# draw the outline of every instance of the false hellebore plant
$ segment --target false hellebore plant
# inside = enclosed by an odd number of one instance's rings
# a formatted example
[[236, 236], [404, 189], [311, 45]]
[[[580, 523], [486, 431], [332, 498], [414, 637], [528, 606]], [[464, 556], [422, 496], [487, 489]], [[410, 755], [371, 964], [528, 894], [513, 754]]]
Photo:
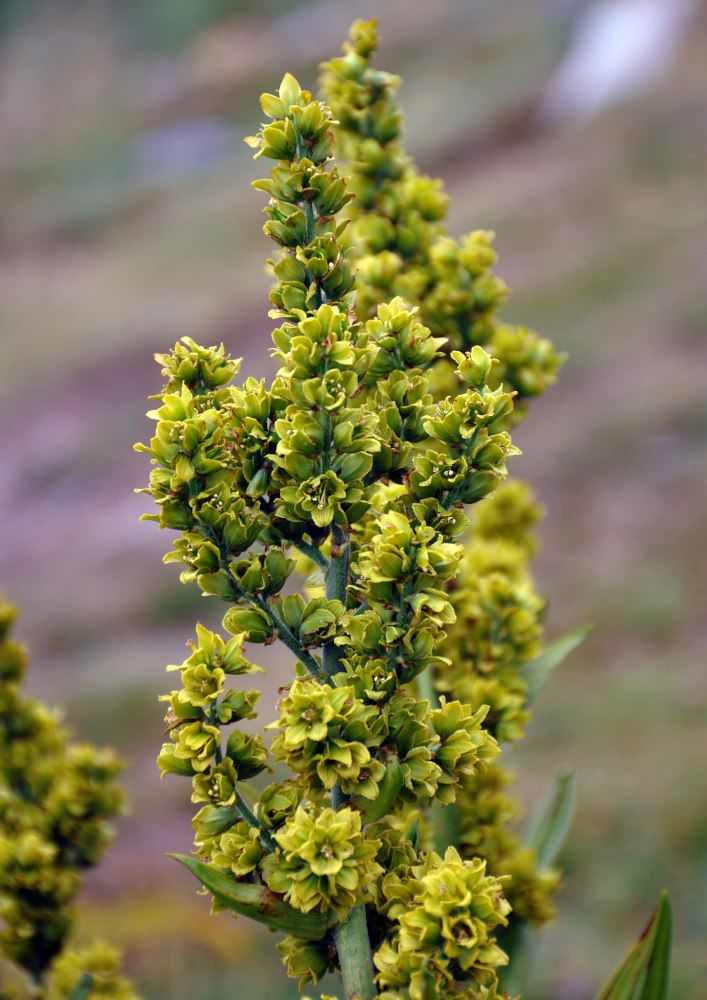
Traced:
[[[253, 185], [268, 196], [266, 234], [274, 241], [273, 352], [280, 365], [272, 383], [250, 377], [234, 384], [240, 362], [185, 338], [159, 360], [167, 381], [155, 410], [156, 432], [146, 450], [154, 463], [148, 490], [160, 507], [152, 519], [181, 533], [166, 560], [183, 564], [182, 579], [227, 602], [223, 637], [198, 625], [190, 656], [177, 667], [182, 686], [165, 697], [170, 738], [159, 755], [160, 769], [192, 779], [196, 857], [178, 857], [213, 895], [214, 907], [247, 915], [286, 935], [279, 946], [290, 974], [303, 986], [339, 969], [347, 999], [492, 1000], [516, 981], [507, 973], [509, 953], [516, 959], [526, 930], [550, 918], [559, 875], [551, 865], [570, 811], [571, 780], [564, 776], [529, 839], [523, 843], [507, 827], [517, 808], [505, 791], [510, 779], [497, 763], [499, 744], [523, 737], [531, 697], [580, 635], [542, 651], [543, 602], [535, 592], [528, 566], [538, 512], [525, 485], [504, 483], [507, 459], [518, 453], [509, 436], [531, 398], [551, 384], [561, 360], [549, 342], [495, 317], [507, 289], [493, 271], [492, 233], [473, 232], [456, 243], [444, 231], [447, 202], [438, 182], [419, 175], [400, 145], [396, 79], [369, 66], [376, 43], [375, 22], [355, 24], [344, 55], [324, 67], [325, 104], [286, 75], [277, 94], [260, 98], [268, 122], [247, 142], [274, 164], [270, 176]], [[294, 656], [294, 676], [282, 687], [270, 743], [239, 722], [255, 718], [259, 693], [235, 681], [259, 670], [246, 656], [246, 644], [282, 642]], [[247, 781], [272, 769], [290, 775], [254, 793]], [[332, 162], [335, 135], [347, 164], [346, 178]]]
[[97, 942], [82, 948], [73, 948], [70, 938], [74, 922], [73, 901], [82, 883], [82, 873], [101, 858], [112, 837], [109, 821], [121, 808], [124, 796], [114, 780], [122, 767], [110, 751], [70, 740], [56, 713], [20, 691], [26, 662], [23, 648], [9, 638], [16, 611], [0, 597], [0, 919], [0, 955], [25, 975], [26, 990], [0, 989], [2, 998], [28, 995], [37, 1000], [102, 1000], [137, 1000], [129, 983], [119, 975], [118, 955], [112, 948]]

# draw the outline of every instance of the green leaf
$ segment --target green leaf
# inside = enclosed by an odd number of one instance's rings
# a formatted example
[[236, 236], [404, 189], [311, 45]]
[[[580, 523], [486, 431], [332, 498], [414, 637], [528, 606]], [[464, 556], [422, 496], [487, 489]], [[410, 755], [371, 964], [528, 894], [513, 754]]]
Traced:
[[561, 638], [546, 649], [537, 657], [524, 664], [520, 669], [520, 673], [527, 683], [527, 691], [526, 696], [528, 703], [530, 703], [555, 670], [575, 648], [582, 643], [591, 630], [591, 626], [586, 626]]
[[668, 988], [672, 921], [670, 903], [666, 892], [661, 895], [659, 903], [643, 933], [613, 977], [597, 995], [596, 1000], [666, 1000]]
[[339, 922], [333, 913], [303, 913], [290, 906], [283, 898], [264, 886], [236, 882], [223, 872], [192, 857], [172, 853], [167, 855], [184, 865], [219, 902], [234, 911], [264, 924], [272, 929], [291, 934], [299, 939], [313, 941], [322, 939], [329, 928]]
[[570, 824], [576, 798], [574, 772], [568, 771], [558, 775], [548, 798], [533, 821], [526, 837], [526, 843], [537, 851], [539, 867], [544, 868], [552, 864], [563, 844]]

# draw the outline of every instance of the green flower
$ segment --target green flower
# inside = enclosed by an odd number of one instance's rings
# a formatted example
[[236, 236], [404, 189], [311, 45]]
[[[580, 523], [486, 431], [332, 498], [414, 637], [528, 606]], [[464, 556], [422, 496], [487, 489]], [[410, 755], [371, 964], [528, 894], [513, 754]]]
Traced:
[[220, 744], [220, 733], [219, 728], [200, 720], [182, 726], [171, 734], [175, 742], [174, 753], [178, 760], [182, 760], [197, 772], [208, 770]]
[[272, 784], [265, 787], [256, 806], [256, 814], [261, 823], [268, 827], [273, 828], [281, 826], [293, 813], [302, 800], [303, 791], [293, 782], [286, 784]]
[[498, 925], [507, 926], [510, 909], [498, 879], [486, 874], [486, 862], [479, 859], [464, 862], [455, 848], [449, 847], [443, 860], [433, 852], [428, 852], [422, 865], [399, 868], [382, 879], [383, 911], [395, 922], [393, 935], [375, 952], [374, 963], [379, 970], [378, 981], [383, 986], [408, 987], [411, 997], [444, 996], [455, 979], [472, 980], [492, 986], [497, 968], [507, 963], [507, 957], [491, 934]]
[[314, 814], [299, 806], [295, 815], [274, 835], [282, 851], [265, 858], [262, 864], [268, 885], [273, 891], [283, 894], [291, 905], [305, 913], [315, 909], [325, 912], [334, 910], [340, 920], [344, 920], [350, 908], [364, 902], [369, 895], [372, 883], [383, 871], [374, 860], [380, 841], [366, 839], [361, 831], [360, 815], [347, 807], [337, 811], [328, 808]]
[[239, 779], [239, 775], [233, 760], [227, 758], [210, 768], [208, 772], [196, 774], [193, 781], [193, 788], [192, 801], [222, 806], [232, 805], [235, 801], [236, 795], [236, 785]]
[[264, 851], [259, 838], [259, 832], [257, 828], [249, 827], [245, 821], [241, 820], [220, 836], [218, 849], [212, 853], [212, 863], [219, 868], [232, 872], [238, 877], [244, 876], [255, 870], [264, 854]]
[[350, 688], [332, 688], [313, 681], [305, 681], [295, 680], [291, 685], [289, 693], [281, 702], [282, 712], [277, 725], [284, 730], [283, 739], [283, 749], [291, 750], [309, 741], [318, 742], [324, 740], [328, 734], [328, 723], [340, 714], [341, 710], [351, 695]]
[[[488, 706], [488, 712], [484, 721], [484, 726], [499, 742], [503, 742], [521, 739], [525, 733], [525, 728], [530, 719], [530, 714], [526, 709], [527, 695], [527, 684], [521, 677], [511, 671], [506, 671], [495, 677], [484, 677], [472, 674], [468, 676], [463, 699], [473, 706]], [[457, 687], [457, 692], [461, 697], [462, 691]]]
[[486, 875], [486, 863], [478, 858], [465, 863], [454, 848], [448, 848], [443, 861], [421, 877], [419, 889], [413, 897], [413, 906], [399, 915], [400, 935], [400, 950], [405, 951], [441, 951], [450, 958], [454, 958], [465, 971], [476, 965], [479, 969], [492, 969], [507, 962], [506, 957], [489, 933], [500, 924], [505, 926], [511, 908], [504, 896], [499, 879]]
[[436, 798], [445, 803], [452, 803], [461, 784], [461, 778], [485, 767], [500, 752], [496, 741], [482, 726], [487, 711], [485, 706], [474, 712], [470, 705], [462, 704], [458, 701], [448, 702], [442, 697], [442, 707], [431, 712], [431, 724], [441, 743], [434, 753], [434, 761], [443, 769]]
[[326, 527], [334, 521], [339, 524], [348, 524], [345, 508], [342, 504], [359, 501], [362, 493], [360, 489], [353, 489], [331, 470], [319, 475], [309, 477], [296, 486], [283, 487], [280, 492], [281, 513], [286, 516], [290, 512], [297, 520], [312, 520], [317, 527]]
[[336, 949], [332, 942], [327, 939], [315, 942], [305, 942], [287, 934], [284, 939], [276, 945], [281, 954], [289, 976], [299, 980], [300, 991], [307, 983], [317, 984], [327, 972], [334, 972], [338, 967], [338, 962]]
[[282, 715], [276, 725], [284, 731], [273, 740], [272, 750], [275, 757], [286, 761], [294, 771], [306, 777], [312, 788], [322, 787], [331, 790], [337, 782], [346, 794], [359, 794], [372, 799], [377, 796], [377, 786], [385, 772], [385, 765], [371, 757], [370, 751], [364, 740], [376, 745], [382, 738], [380, 724], [374, 732], [370, 725], [377, 715], [374, 709], [364, 707], [355, 697], [353, 688], [349, 686], [334, 687], [310, 680], [295, 680], [291, 686], [289, 695], [281, 701]]
[[86, 1000], [138, 1000], [130, 983], [119, 974], [120, 962], [119, 953], [113, 948], [95, 941], [95, 943], [78, 951], [66, 951], [53, 962], [48, 979], [46, 994], [47, 1000], [64, 1000], [76, 987], [82, 975], [88, 972], [92, 981]]
[[205, 348], [199, 346], [190, 337], [183, 337], [170, 354], [155, 354], [155, 360], [163, 365], [162, 373], [168, 380], [162, 396], [180, 392], [182, 386], [186, 386], [193, 396], [205, 394], [226, 384], [238, 373], [242, 359], [233, 359], [226, 355], [223, 344], [218, 348], [213, 347]]

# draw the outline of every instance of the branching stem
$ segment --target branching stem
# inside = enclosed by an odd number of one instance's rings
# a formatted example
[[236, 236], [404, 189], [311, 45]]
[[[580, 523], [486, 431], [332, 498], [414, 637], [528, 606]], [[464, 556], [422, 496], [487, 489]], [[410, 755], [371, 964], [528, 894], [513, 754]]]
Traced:
[[268, 832], [261, 827], [256, 817], [238, 791], [235, 790], [236, 807], [249, 826], [259, 831], [260, 840], [265, 848], [270, 852], [275, 851], [277, 846], [275, 842]]
[[309, 543], [302, 541], [298, 541], [296, 547], [299, 551], [313, 562], [320, 568], [325, 570], [328, 569], [329, 561], [323, 553], [315, 546]]

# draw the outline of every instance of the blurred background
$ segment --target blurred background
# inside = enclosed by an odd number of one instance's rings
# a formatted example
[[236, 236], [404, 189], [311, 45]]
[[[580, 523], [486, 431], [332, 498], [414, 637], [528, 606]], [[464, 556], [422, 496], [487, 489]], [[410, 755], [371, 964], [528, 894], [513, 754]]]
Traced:
[[[523, 451], [511, 471], [531, 481], [547, 511], [536, 568], [539, 590], [549, 597], [548, 638], [590, 622], [594, 632], [538, 699], [529, 738], [505, 756], [529, 810], [564, 765], [578, 772], [579, 803], [565, 861], [559, 919], [543, 933], [527, 1000], [583, 1000], [594, 995], [643, 927], [661, 889], [671, 890], [676, 920], [672, 1000], [697, 1000], [707, 994], [707, 859], [705, 595], [707, 222], [707, 8], [696, 0], [116, 0], [1, 0], [0, 5], [0, 588], [22, 609], [18, 633], [31, 647], [30, 690], [63, 706], [78, 735], [114, 745], [126, 760], [131, 807], [108, 859], [86, 879], [79, 930], [85, 938], [97, 932], [120, 945], [138, 989], [149, 1000], [224, 1000], [228, 997], [287, 999], [298, 993], [273, 956], [274, 938], [246, 920], [211, 917], [190, 876], [163, 855], [191, 849], [189, 784], [176, 778], [159, 783], [154, 760], [161, 743], [164, 664], [182, 662], [196, 618], [217, 629], [224, 606], [178, 584], [178, 569], [159, 562], [173, 539], [137, 519], [149, 504], [132, 490], [146, 481], [148, 460], [130, 447], [151, 435], [147, 396], [162, 386], [152, 355], [187, 334], [204, 343], [225, 342], [249, 374], [268, 375], [267, 241], [261, 232], [263, 197], [248, 186], [263, 171], [241, 139], [260, 123], [259, 92], [276, 88], [285, 69], [314, 89], [319, 61], [337, 52], [353, 17], [379, 15], [383, 41], [378, 64], [402, 75], [409, 147], [424, 171], [444, 178], [453, 202], [449, 230], [496, 229], [500, 274], [515, 290], [504, 316], [537, 328], [571, 354], [557, 386], [535, 405], [516, 437]], [[265, 715], [289, 666], [271, 647], [258, 661], [273, 667], [261, 704]]]

